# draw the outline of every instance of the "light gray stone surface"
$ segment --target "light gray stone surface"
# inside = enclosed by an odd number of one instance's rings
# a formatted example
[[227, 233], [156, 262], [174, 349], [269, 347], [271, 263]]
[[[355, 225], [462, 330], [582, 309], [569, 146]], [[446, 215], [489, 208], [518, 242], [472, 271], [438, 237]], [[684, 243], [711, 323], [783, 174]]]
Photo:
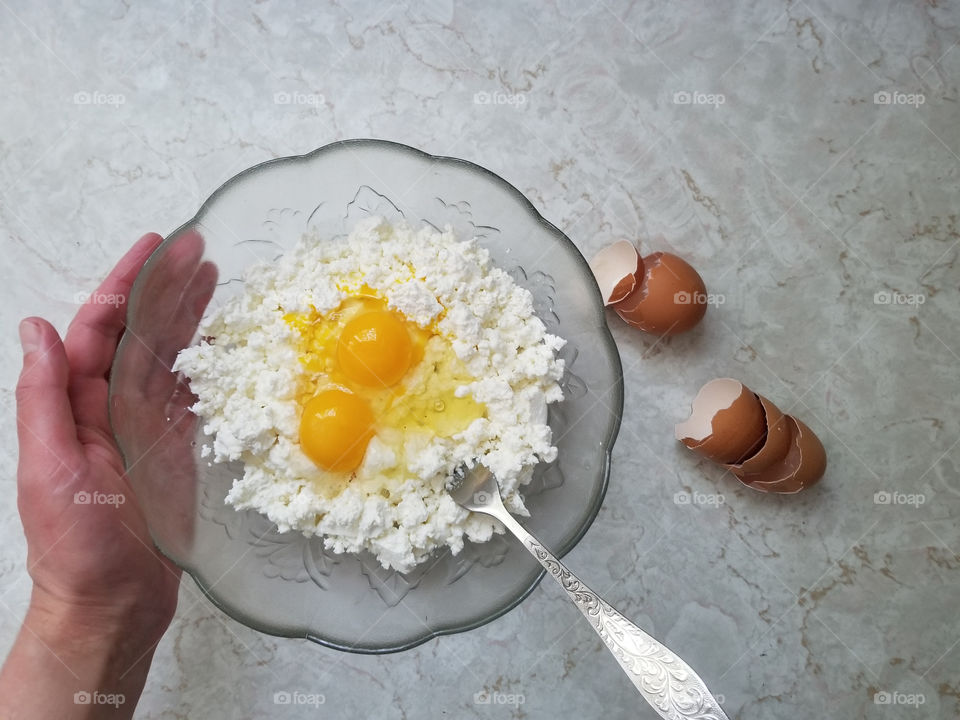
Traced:
[[[218, 185], [246, 166], [350, 137], [380, 137], [481, 163], [513, 183], [588, 256], [615, 238], [637, 239], [645, 253], [669, 248], [689, 259], [724, 301], [690, 334], [659, 342], [609, 317], [626, 369], [626, 407], [606, 503], [568, 563], [623, 611], [684, 656], [739, 718], [854, 717], [954, 718], [960, 713], [960, 451], [958, 253], [960, 9], [950, 2], [685, 2], [313, 3], [257, 2], [54, 3], [7, 0], [0, 5], [0, 240], [2, 247], [0, 470], [0, 652], [11, 643], [29, 595], [24, 542], [14, 500], [16, 451], [12, 388], [20, 365], [15, 323], [25, 314], [43, 314], [64, 330], [78, 303], [133, 240], [148, 229], [166, 233], [189, 217]], [[486, 627], [383, 658], [342, 654], [306, 642], [265, 637], [221, 615], [185, 580], [178, 615], [161, 645], [137, 716], [145, 719], [298, 717], [463, 718], [653, 717], [560, 590], [548, 581], [517, 609]], [[679, 447], [671, 435], [700, 384], [716, 376], [735, 376], [812, 425], [827, 447], [830, 465], [823, 484], [797, 497], [769, 497], [749, 491]], [[273, 694], [286, 689], [325, 695], [324, 707], [274, 705]], [[475, 704], [474, 692], [522, 695], [523, 704]], [[716, 503], [680, 504], [677, 492]], [[923, 504], [897, 502], [918, 492]]]

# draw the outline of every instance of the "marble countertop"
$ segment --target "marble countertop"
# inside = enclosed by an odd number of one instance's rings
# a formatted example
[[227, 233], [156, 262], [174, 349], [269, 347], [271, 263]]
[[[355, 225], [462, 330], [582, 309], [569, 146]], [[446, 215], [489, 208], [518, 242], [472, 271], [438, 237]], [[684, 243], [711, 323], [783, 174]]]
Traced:
[[[596, 2], [488, 3], [481, 8], [446, 0], [406, 3], [159, 2], [70, 5], [9, 0], [1, 4], [0, 233], [4, 302], [0, 312], [0, 481], [6, 501], [0, 505], [0, 652], [9, 648], [29, 596], [25, 546], [14, 500], [16, 455], [13, 389], [20, 362], [15, 323], [26, 314], [42, 314], [64, 330], [78, 302], [140, 233], [175, 229], [223, 181], [252, 164], [351, 137], [379, 137], [478, 162], [512, 182], [588, 256], [613, 239], [634, 238], [645, 252], [668, 248], [690, 260], [722, 300], [691, 333], [660, 342], [609, 318], [625, 367], [626, 405], [607, 498], [593, 526], [567, 560], [589, 583], [695, 667], [733, 715], [745, 720], [805, 717], [952, 718], [960, 714], [960, 399], [960, 291], [957, 189], [960, 185], [959, 8], [946, 2]], [[555, 583], [545, 582], [521, 606], [487, 626], [385, 657], [361, 656], [259, 634], [221, 614], [184, 582], [178, 614], [160, 646], [137, 716], [144, 719], [297, 717], [460, 718], [654, 717]], [[734, 376], [806, 421], [823, 439], [831, 463], [823, 483], [798, 497], [772, 497], [749, 491], [680, 447], [671, 434], [701, 384], [716, 376]], [[273, 693], [291, 688], [323, 696], [325, 705], [275, 705]]]

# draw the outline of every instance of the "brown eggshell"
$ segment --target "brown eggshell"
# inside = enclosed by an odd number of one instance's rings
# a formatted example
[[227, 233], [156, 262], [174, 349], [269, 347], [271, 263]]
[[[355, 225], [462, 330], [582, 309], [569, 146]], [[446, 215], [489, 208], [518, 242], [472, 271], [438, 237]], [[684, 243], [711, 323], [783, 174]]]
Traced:
[[631, 293], [615, 306], [615, 310], [627, 323], [647, 332], [659, 335], [673, 335], [690, 330], [701, 320], [707, 310], [706, 289], [703, 280], [693, 267], [677, 256], [668, 253], [656, 252], [642, 259], [643, 273], [641, 280]]
[[588, 263], [598, 284], [605, 306], [622, 301], [634, 290], [643, 274], [643, 263], [639, 253], [633, 244], [625, 240], [621, 240], [600, 250]]
[[826, 468], [826, 454], [821, 442], [809, 427], [791, 416], [784, 416], [791, 430], [791, 439], [788, 451], [782, 460], [771, 465], [761, 472], [745, 475], [740, 479], [745, 484], [754, 489], [765, 492], [784, 493], [795, 493], [813, 485], [823, 476]]
[[763, 441], [766, 431], [766, 416], [758, 396], [738, 381], [730, 378], [718, 378], [704, 385], [693, 400], [690, 419], [675, 427], [676, 437], [690, 449], [704, 457], [718, 463], [734, 463], [752, 455]]
[[744, 483], [750, 488], [760, 492], [779, 494], [796, 494], [803, 490], [804, 486], [795, 478], [788, 478], [782, 481], [771, 483]]
[[767, 398], [756, 395], [764, 411], [765, 435], [763, 443], [757, 451], [738, 464], [730, 464], [725, 466], [737, 477], [741, 477], [746, 474], [758, 473], [784, 458], [789, 449], [792, 431], [792, 426], [779, 409]]

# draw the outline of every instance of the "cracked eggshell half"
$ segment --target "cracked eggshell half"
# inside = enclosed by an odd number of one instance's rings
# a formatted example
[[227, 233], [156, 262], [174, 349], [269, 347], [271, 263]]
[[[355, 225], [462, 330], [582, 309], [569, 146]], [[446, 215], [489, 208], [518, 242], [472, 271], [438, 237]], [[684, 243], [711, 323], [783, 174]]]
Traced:
[[644, 331], [659, 335], [674, 335], [690, 330], [701, 320], [707, 309], [706, 289], [703, 280], [694, 268], [678, 256], [669, 253], [657, 252], [642, 258], [642, 273], [639, 284], [614, 308], [624, 321]]
[[605, 307], [624, 300], [634, 289], [643, 275], [644, 269], [643, 262], [638, 251], [632, 243], [626, 240], [621, 240], [600, 250], [588, 263], [599, 287]]
[[822, 443], [808, 426], [791, 416], [784, 416], [791, 431], [790, 443], [786, 455], [779, 461], [756, 473], [746, 474], [740, 478], [743, 483], [754, 489], [765, 492], [784, 493], [796, 493], [818, 482], [826, 470], [826, 455]]
[[758, 473], [785, 457], [789, 448], [792, 434], [792, 425], [779, 409], [769, 400], [762, 396], [756, 395], [764, 412], [765, 434], [764, 441], [758, 450], [738, 464], [726, 464], [726, 468], [739, 478], [746, 474]]
[[690, 418], [674, 427], [676, 438], [693, 451], [706, 458], [722, 464], [737, 463], [752, 456], [762, 444], [766, 435], [767, 420], [764, 408], [757, 395], [737, 380], [730, 378], [718, 378], [704, 385], [693, 400]]

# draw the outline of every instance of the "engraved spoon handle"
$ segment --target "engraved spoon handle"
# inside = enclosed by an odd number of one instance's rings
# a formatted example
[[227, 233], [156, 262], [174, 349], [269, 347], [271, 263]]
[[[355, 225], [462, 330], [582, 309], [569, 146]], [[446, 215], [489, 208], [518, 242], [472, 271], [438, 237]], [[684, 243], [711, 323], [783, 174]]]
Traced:
[[702, 720], [730, 720], [701, 679], [682, 659], [627, 619], [583, 583], [533, 536], [528, 532], [507, 512], [491, 512], [492, 507], [483, 510], [497, 517], [523, 544], [541, 564], [561, 585], [606, 645], [645, 700], [664, 718], [671, 720], [695, 719]]

